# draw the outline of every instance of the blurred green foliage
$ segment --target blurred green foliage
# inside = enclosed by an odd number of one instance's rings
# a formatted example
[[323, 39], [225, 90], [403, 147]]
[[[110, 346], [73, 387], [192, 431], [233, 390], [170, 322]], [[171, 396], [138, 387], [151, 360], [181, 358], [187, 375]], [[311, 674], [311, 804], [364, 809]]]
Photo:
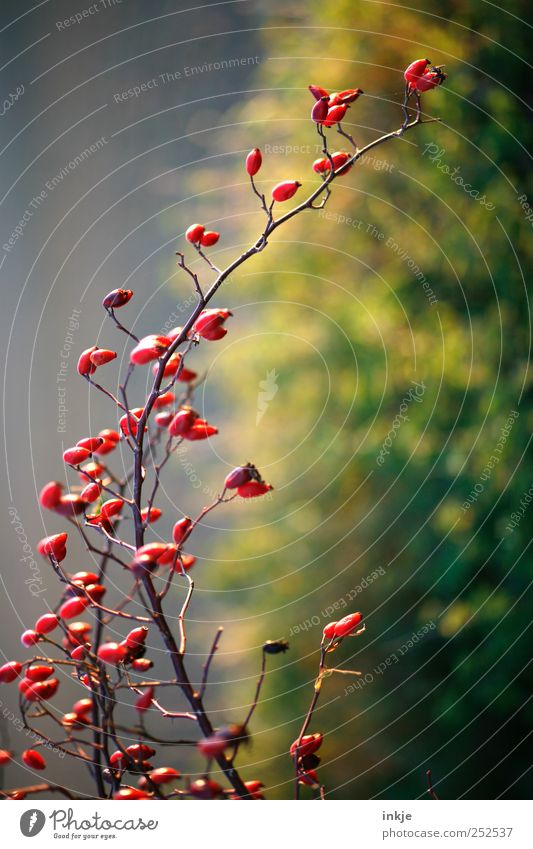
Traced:
[[[384, 572], [347, 604], [365, 613], [366, 634], [336, 651], [335, 664], [373, 674], [372, 682], [345, 695], [354, 679], [338, 675], [327, 680], [312, 729], [326, 731], [321, 776], [333, 798], [416, 798], [425, 792], [425, 770], [430, 767], [443, 798], [527, 797], [531, 681], [526, 680], [530, 513], [510, 533], [506, 528], [532, 482], [526, 461], [532, 420], [526, 263], [529, 229], [516, 196], [533, 192], [527, 181], [526, 99], [531, 86], [524, 62], [528, 33], [517, 17], [488, 3], [440, 2], [436, 11], [345, 0], [330, 5], [311, 0], [269, 4], [264, 14], [263, 57], [253, 88], [223, 120], [226, 130], [198, 137], [199, 157], [229, 153], [192, 169], [189, 181], [198, 208], [190, 215], [223, 230], [216, 261], [221, 266], [258, 233], [263, 221], [244, 179], [243, 153], [258, 144], [265, 154], [257, 185], [265, 191], [280, 178], [300, 179], [307, 192], [317, 179], [311, 168], [318, 139], [308, 118], [311, 99], [305, 88], [312, 82], [333, 90], [359, 85], [366, 93], [350, 110], [345, 127], [362, 144], [399, 125], [403, 67], [425, 54], [448, 71], [447, 85], [423, 98], [426, 112], [441, 119], [375, 151], [338, 183], [323, 214], [307, 212], [274, 235], [267, 250], [236, 273], [216, 302], [235, 311], [227, 340], [198, 353], [209, 370], [202, 401], [223, 426], [215, 447], [220, 465], [253, 460], [276, 487], [272, 498], [226, 509], [227, 530], [209, 537], [203, 552], [207, 593], [199, 608], [213, 621], [230, 620], [218, 673], [238, 680], [221, 710], [249, 703], [264, 639], [288, 636], [291, 652], [271, 660], [261, 703], [253, 722], [248, 776], [265, 780], [271, 798], [290, 795], [291, 764], [285, 752], [300, 728], [311, 694], [321, 630], [329, 619], [326, 608], [345, 597], [377, 568]], [[382, 466], [376, 460], [413, 381], [424, 389], [393, 436]], [[381, 675], [374, 671], [428, 622], [436, 626]], [[436, 161], [458, 171], [494, 209], [467, 194]], [[512, 410], [519, 412], [488, 476], [482, 477]], [[438, 300], [432, 304], [408, 260], [420, 269]], [[514, 2], [513, 15], [527, 18], [526, 3]], [[478, 484], [483, 487], [467, 510], [461, 507]], [[346, 147], [331, 129], [332, 150]], [[213, 485], [221, 478], [205, 465]], [[315, 624], [307, 630], [295, 627], [308, 620]]]

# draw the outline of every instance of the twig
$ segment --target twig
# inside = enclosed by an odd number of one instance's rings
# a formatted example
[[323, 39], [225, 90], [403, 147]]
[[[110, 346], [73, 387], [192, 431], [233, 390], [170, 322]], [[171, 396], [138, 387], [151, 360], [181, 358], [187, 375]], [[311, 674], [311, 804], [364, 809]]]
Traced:
[[195, 288], [200, 299], [203, 300], [204, 297], [199, 280], [198, 275], [189, 268], [185, 261], [185, 255], [181, 252], [177, 251], [176, 255], [178, 258], [178, 263], [181, 268], [190, 276], [193, 281]]
[[145, 622], [150, 622], [149, 618], [126, 613], [120, 610], [109, 608], [95, 601], [84, 585], [76, 585], [63, 571], [54, 556], [50, 554], [49, 559], [56, 574], [61, 582], [66, 584], [72, 588], [78, 594], [83, 593], [85, 597], [89, 602], [91, 607], [104, 613], [134, 621]]
[[294, 758], [295, 772], [295, 798], [299, 800], [299, 794], [300, 786], [298, 778], [299, 774], [299, 767], [300, 747], [303, 739], [310, 724], [314, 711], [319, 699], [325, 667], [326, 648], [323, 641], [320, 652], [319, 667], [318, 674], [314, 686], [313, 695], [299, 735], [297, 739], [297, 744], [295, 748]]
[[209, 654], [203, 667], [203, 673], [200, 688], [198, 692], [199, 697], [203, 698], [206, 688], [211, 664], [215, 654], [217, 652], [219, 643], [223, 632], [223, 627], [219, 627], [215, 635]]
[[[136, 436], [127, 442], [134, 451], [133, 484], [133, 516], [135, 528], [135, 547], [139, 549], [144, 543], [145, 527], [140, 514], [145, 470], [143, 466], [145, 428], [161, 389], [165, 368], [170, 358], [186, 340], [198, 317], [215, 295], [220, 287], [237, 268], [264, 249], [271, 234], [278, 228], [305, 210], [313, 208], [317, 199], [324, 195], [322, 203], [328, 198], [330, 185], [338, 176], [331, 167], [329, 174], [307, 199], [277, 219], [273, 217], [273, 203], [267, 208], [265, 199], [263, 208], [267, 214], [267, 222], [261, 235], [253, 244], [223, 270], [219, 270], [198, 247], [199, 252], [217, 276], [206, 293], [195, 284], [198, 301], [180, 332], [159, 359], [157, 371], [142, 413], [137, 423]], [[183, 619], [192, 594], [192, 581], [180, 617], [181, 648], [177, 645], [162, 609], [162, 599], [155, 590], [152, 577], [147, 573], [142, 580], [147, 597], [148, 610], [164, 641], [172, 663], [178, 685], [189, 703], [204, 736], [210, 736], [214, 729], [205, 712], [202, 700], [205, 686], [201, 687], [200, 692], [195, 692], [185, 669], [184, 656], [186, 646]], [[360, 149], [356, 149], [352, 157], [344, 164], [343, 169], [353, 165], [371, 149], [392, 139], [399, 137], [422, 121], [419, 101], [415, 118], [410, 120], [406, 94], [403, 107], [404, 121], [399, 129], [381, 136]], [[230, 761], [222, 754], [215, 759], [240, 798], [250, 798], [244, 783]], [[325, 650], [322, 646], [318, 678], [315, 683], [315, 692], [298, 740], [303, 737], [312, 717], [319, 695], [324, 665]], [[207, 513], [204, 509], [195, 524]], [[263, 201], [263, 197], [257, 192], [252, 180], [252, 187]], [[299, 786], [296, 781], [297, 795]]]
[[182, 560], [180, 556], [178, 556], [182, 571], [184, 575], [187, 579], [189, 584], [187, 595], [178, 616], [178, 624], [180, 635], [180, 647], [179, 651], [182, 656], [185, 654], [187, 641], [185, 628], [184, 619], [194, 591], [194, 582], [184, 569]]
[[432, 772], [429, 768], [426, 773], [428, 789], [427, 791], [431, 798], [435, 800], [439, 800], [439, 797], [434, 789], [432, 781]]
[[118, 408], [125, 411], [124, 405], [117, 399], [115, 395], [91, 378], [89, 374], [83, 375], [89, 383], [101, 392], [106, 396], [111, 399]]

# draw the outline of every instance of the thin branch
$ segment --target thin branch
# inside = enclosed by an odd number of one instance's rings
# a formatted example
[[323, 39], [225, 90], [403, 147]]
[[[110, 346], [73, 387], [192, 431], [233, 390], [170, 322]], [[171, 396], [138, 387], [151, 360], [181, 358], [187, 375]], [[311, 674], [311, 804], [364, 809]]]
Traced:
[[190, 268], [185, 261], [185, 255], [181, 252], [177, 251], [176, 255], [178, 258], [178, 263], [181, 268], [190, 276], [193, 281], [195, 288], [200, 300], [203, 301], [204, 297], [199, 280], [198, 275], [194, 272]]
[[435, 800], [439, 800], [439, 797], [434, 789], [432, 781], [432, 772], [429, 768], [426, 773], [428, 789], [427, 791], [430, 797]]
[[160, 712], [162, 716], [166, 718], [177, 719], [185, 719], [193, 721], [197, 721], [197, 717], [194, 713], [186, 712], [178, 712], [170, 711], [164, 708], [157, 699], [153, 698], [152, 701], [152, 705]]
[[61, 785], [52, 783], [41, 783], [43, 784], [38, 784], [19, 787], [6, 790], [0, 790], [0, 796], [6, 799], [10, 798], [15, 794], [24, 794], [23, 798], [28, 795], [34, 795], [42, 793], [55, 792], [60, 794], [71, 800], [78, 800], [82, 798], [77, 796], [69, 790]]
[[246, 729], [250, 722], [254, 712], [257, 707], [262, 686], [265, 678], [266, 672], [267, 653], [262, 650], [262, 661], [260, 675], [257, 682], [254, 698], [243, 724], [244, 728]]
[[113, 401], [116, 406], [125, 412], [125, 408], [121, 402], [117, 399], [115, 395], [91, 378], [89, 374], [85, 374], [84, 376], [89, 383]]
[[[88, 551], [97, 555], [111, 559], [119, 564], [125, 569], [127, 569], [127, 565], [116, 556], [111, 550], [112, 543], [108, 541], [108, 550], [103, 550], [99, 549], [92, 544], [83, 529], [79, 522], [72, 518], [67, 517], [67, 520], [77, 528], [81, 535]], [[95, 527], [92, 524], [91, 527]]]
[[358, 146], [356, 142], [353, 138], [351, 134], [347, 133], [342, 127], [340, 122], [337, 126], [337, 132], [342, 136], [347, 139], [356, 151], [358, 150]]
[[154, 485], [147, 504], [147, 518], [144, 524], [146, 528], [149, 523], [150, 512], [152, 508], [156, 495], [160, 485], [160, 473], [169, 460], [172, 455], [178, 448], [182, 441], [180, 438], [173, 446], [173, 438], [169, 437], [165, 446], [165, 455], [159, 464], [154, 466]]
[[106, 309], [106, 311], [115, 324], [117, 328], [123, 332], [129, 337], [138, 343], [139, 339], [136, 335], [125, 327], [121, 323], [116, 316], [113, 308], [109, 308], [111, 309]]
[[198, 693], [199, 697], [203, 698], [206, 688], [211, 664], [213, 660], [214, 656], [218, 649], [219, 642], [221, 638], [224, 629], [220, 626], [217, 630], [209, 654], [203, 667], [203, 671], [201, 683]]
[[124, 609], [127, 605], [133, 601], [136, 594], [140, 585], [140, 578], [135, 578], [132, 588], [116, 606], [111, 615], [103, 621], [103, 625], [108, 625], [112, 620], [117, 613]]

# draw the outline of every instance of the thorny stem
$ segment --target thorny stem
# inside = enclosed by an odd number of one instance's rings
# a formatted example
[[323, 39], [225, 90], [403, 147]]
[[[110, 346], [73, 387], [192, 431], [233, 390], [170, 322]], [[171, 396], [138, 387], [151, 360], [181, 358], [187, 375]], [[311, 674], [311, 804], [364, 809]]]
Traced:
[[117, 730], [129, 735], [141, 736], [146, 740], [156, 743], [162, 746], [188, 746], [195, 747], [197, 743], [197, 740], [178, 738], [180, 739], [168, 739], [157, 736], [148, 731], [144, 725], [130, 727], [128, 726], [116, 725]]

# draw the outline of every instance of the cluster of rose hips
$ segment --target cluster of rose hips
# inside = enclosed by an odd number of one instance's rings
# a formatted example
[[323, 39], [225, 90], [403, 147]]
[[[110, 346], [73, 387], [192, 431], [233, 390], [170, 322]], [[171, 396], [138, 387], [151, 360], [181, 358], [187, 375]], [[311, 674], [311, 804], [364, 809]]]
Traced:
[[[312, 120], [321, 127], [330, 128], [342, 122], [352, 104], [365, 92], [360, 88], [353, 88], [331, 93], [320, 85], [308, 85], [309, 90], [315, 100], [311, 113]], [[404, 75], [410, 90], [420, 92], [427, 91], [441, 84], [447, 78], [440, 67], [430, 66], [430, 60], [424, 59], [415, 61], [408, 66]], [[314, 172], [324, 175], [331, 169], [331, 159], [336, 175], [346, 174], [353, 165], [346, 165], [353, 155], [345, 151], [336, 151], [329, 157], [321, 157], [313, 163]], [[188, 228], [185, 235], [188, 241], [197, 248], [212, 246], [218, 242], [220, 234], [214, 231], [206, 231], [204, 225], [196, 223]], [[285, 202], [293, 197], [302, 184], [295, 180], [285, 180], [275, 185], [271, 191], [272, 201]], [[260, 148], [253, 148], [246, 157], [246, 170], [252, 181], [262, 167], [262, 154]]]
[[54, 667], [47, 664], [39, 663], [28, 665], [25, 670], [22, 663], [15, 661], [9, 661], [0, 668], [0, 683], [10, 683], [20, 677], [19, 689], [29, 703], [51, 698], [57, 691], [59, 684], [58, 680], [50, 677], [54, 672]]

